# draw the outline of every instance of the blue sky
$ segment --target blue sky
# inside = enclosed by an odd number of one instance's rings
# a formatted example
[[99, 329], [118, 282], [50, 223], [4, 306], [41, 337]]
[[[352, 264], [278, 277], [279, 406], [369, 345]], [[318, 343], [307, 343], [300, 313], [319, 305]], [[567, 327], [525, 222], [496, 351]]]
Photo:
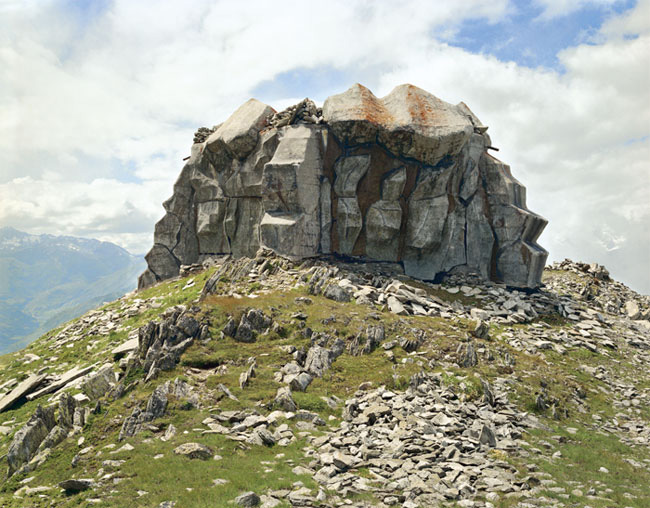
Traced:
[[457, 33], [448, 39], [449, 43], [475, 53], [483, 53], [493, 55], [503, 61], [514, 61], [519, 65], [533, 68], [544, 67], [563, 72], [563, 67], [557, 57], [558, 53], [565, 48], [582, 44], [595, 44], [598, 37], [598, 31], [605, 20], [629, 10], [636, 4], [633, 0], [626, 0], [611, 4], [593, 3], [584, 4], [581, 8], [563, 15], [550, 18], [544, 16], [544, 6], [531, 2], [514, 2], [512, 15], [495, 23], [490, 23], [483, 19], [463, 21]]
[[501, 158], [528, 189], [528, 207], [550, 220], [539, 242], [550, 251], [552, 260], [566, 257], [603, 263], [624, 282], [649, 293], [650, 203], [650, 0], [509, 0], [438, 2], [423, 0], [240, 1], [0, 0], [0, 190], [0, 226], [9, 225], [29, 232], [88, 236], [113, 241], [136, 253], [146, 252], [152, 241], [153, 226], [163, 213], [162, 202], [170, 195], [197, 126], [219, 124], [251, 95], [281, 109], [307, 96], [319, 102], [359, 81], [381, 97], [401, 83], [412, 83], [451, 103], [465, 101], [487, 126]]

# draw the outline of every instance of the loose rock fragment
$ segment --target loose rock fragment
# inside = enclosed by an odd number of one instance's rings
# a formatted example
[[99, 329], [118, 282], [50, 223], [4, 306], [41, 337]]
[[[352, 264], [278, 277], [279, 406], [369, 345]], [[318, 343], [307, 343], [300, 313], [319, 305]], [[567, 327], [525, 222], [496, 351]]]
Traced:
[[174, 454], [185, 456], [191, 459], [196, 459], [207, 460], [212, 457], [212, 450], [208, 447], [204, 445], [197, 443], [193, 443], [191, 442], [180, 445], [174, 449]]
[[234, 501], [238, 506], [247, 507], [254, 507], [260, 505], [260, 498], [255, 492], [250, 491], [242, 494], [236, 497]]

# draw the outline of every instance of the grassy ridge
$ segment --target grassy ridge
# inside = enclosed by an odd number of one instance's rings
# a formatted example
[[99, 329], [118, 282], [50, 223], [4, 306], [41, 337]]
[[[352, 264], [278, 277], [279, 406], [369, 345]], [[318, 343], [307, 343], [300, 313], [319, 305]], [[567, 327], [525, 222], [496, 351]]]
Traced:
[[[617, 380], [639, 372], [626, 348], [599, 353], [574, 348], [563, 355], [550, 351], [532, 353], [512, 347], [503, 333], [526, 329], [526, 325], [491, 326], [491, 340], [475, 340], [476, 349], [493, 352], [494, 361], [481, 360], [477, 367], [463, 368], [456, 363], [458, 346], [465, 342], [471, 323], [461, 318], [401, 317], [376, 308], [349, 303], [343, 304], [308, 294], [305, 287], [267, 293], [256, 285], [257, 298], [213, 296], [201, 303], [201, 312], [210, 322], [211, 341], [197, 342], [186, 352], [177, 368], [146, 384], [142, 382], [114, 402], [105, 401], [102, 412], [93, 417], [80, 436], [68, 439], [54, 449], [48, 461], [35, 472], [5, 480], [0, 491], [2, 506], [83, 506], [84, 499], [99, 498], [111, 506], [155, 506], [162, 501], [173, 500], [180, 506], [224, 506], [244, 490], [292, 489], [297, 481], [315, 490], [313, 478], [291, 472], [296, 465], [309, 463], [303, 452], [310, 436], [301, 434], [294, 421], [286, 421], [299, 439], [289, 446], [270, 448], [239, 443], [217, 434], [204, 434], [203, 419], [221, 411], [253, 408], [267, 413], [279, 385], [273, 374], [293, 358], [279, 346], [308, 347], [310, 342], [301, 332], [305, 327], [349, 340], [368, 326], [381, 322], [386, 330], [386, 342], [409, 334], [411, 328], [424, 331], [425, 341], [416, 353], [407, 353], [397, 346], [391, 360], [381, 347], [368, 355], [357, 357], [344, 353], [322, 379], [316, 379], [305, 393], [293, 393], [298, 407], [319, 413], [330, 426], [340, 421], [342, 406], [332, 410], [323, 398], [334, 396], [344, 399], [352, 396], [362, 382], [398, 390], [405, 388], [411, 375], [422, 370], [442, 373], [442, 380], [468, 402], [482, 396], [480, 379], [508, 378], [511, 388], [510, 398], [521, 408], [537, 414], [545, 427], [523, 435], [527, 444], [519, 455], [496, 452], [517, 468], [520, 478], [541, 477], [541, 495], [568, 505], [587, 504], [594, 508], [614, 506], [650, 507], [650, 453], [647, 448], [626, 443], [617, 434], [604, 431], [600, 422], [613, 421], [621, 410], [611, 385], [589, 373], [583, 366], [604, 368]], [[200, 290], [211, 271], [168, 282], [103, 307], [103, 311], [121, 312], [137, 299], [153, 301], [160, 306], [121, 320], [121, 327], [106, 336], [84, 336], [67, 348], [51, 351], [50, 346], [60, 329], [50, 332], [21, 352], [0, 357], [1, 382], [44, 368], [62, 370], [80, 362], [84, 364], [111, 361], [110, 349], [125, 340], [130, 332], [175, 304], [195, 304]], [[202, 407], [189, 410], [173, 405], [164, 417], [154, 422], [163, 429], [172, 423], [179, 431], [168, 443], [148, 431], [126, 440], [134, 450], [110, 454], [124, 444], [116, 441], [124, 416], [148, 398], [154, 386], [180, 375], [205, 396]], [[269, 333], [250, 345], [219, 336], [225, 321], [251, 307], [261, 308], [284, 328], [283, 334]], [[100, 489], [68, 497], [56, 487], [57, 482], [70, 477], [105, 478]], [[222, 460], [193, 461], [172, 454], [176, 446], [189, 440], [208, 445]], [[27, 475], [35, 477], [27, 485], [54, 486], [43, 498], [16, 499], [13, 495]], [[15, 431], [45, 398], [8, 410], [1, 419], [12, 422]], [[563, 411], [560, 421], [535, 406], [536, 394], [542, 387]], [[250, 357], [257, 358], [257, 375], [247, 388], [239, 389], [238, 380]], [[551, 330], [569, 329], [574, 325], [564, 319], [543, 320]], [[516, 497], [503, 496], [493, 504], [505, 507], [517, 505]], [[126, 460], [117, 472], [101, 464], [106, 460]], [[216, 387], [224, 383], [239, 400], [223, 397]], [[87, 446], [93, 446], [73, 469], [72, 458]], [[13, 432], [0, 438], [0, 453], [5, 454]], [[638, 418], [650, 421], [649, 407], [638, 407]], [[26, 365], [21, 360], [25, 351], [41, 358]], [[457, 301], [459, 297], [440, 290], [438, 298]], [[312, 305], [295, 302], [302, 295], [311, 297]], [[515, 362], [509, 369], [502, 360], [507, 353]], [[636, 389], [647, 390], [650, 385], [647, 377]], [[294, 315], [299, 312], [308, 315], [303, 324]], [[227, 483], [215, 487], [214, 479], [225, 479]], [[597, 496], [585, 497], [592, 487]], [[183, 289], [192, 278], [195, 286]], [[77, 445], [77, 437], [84, 437], [84, 444]]]

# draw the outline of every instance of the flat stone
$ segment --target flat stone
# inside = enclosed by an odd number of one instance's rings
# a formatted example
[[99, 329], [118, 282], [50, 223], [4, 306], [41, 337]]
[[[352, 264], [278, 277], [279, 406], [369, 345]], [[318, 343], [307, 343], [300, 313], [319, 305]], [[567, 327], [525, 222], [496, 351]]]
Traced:
[[115, 357], [120, 357], [128, 353], [137, 349], [138, 347], [138, 337], [133, 338], [128, 340], [113, 349], [110, 353]]
[[4, 411], [12, 407], [18, 400], [31, 392], [42, 383], [46, 376], [45, 374], [32, 374], [23, 381], [18, 384], [12, 391], [0, 399], [0, 412]]
[[400, 315], [404, 315], [408, 314], [408, 313], [402, 304], [398, 299], [391, 295], [387, 300], [387, 304], [389, 309], [392, 313]]
[[[53, 382], [41, 389], [26, 396], [26, 398], [31, 401], [45, 394], [55, 392], [64, 387], [69, 383], [90, 372], [96, 365], [91, 365], [86, 367], [80, 367], [76, 366], [63, 374], [61, 376], [58, 380]], [[136, 347], [137, 345], [137, 338], [136, 340]]]

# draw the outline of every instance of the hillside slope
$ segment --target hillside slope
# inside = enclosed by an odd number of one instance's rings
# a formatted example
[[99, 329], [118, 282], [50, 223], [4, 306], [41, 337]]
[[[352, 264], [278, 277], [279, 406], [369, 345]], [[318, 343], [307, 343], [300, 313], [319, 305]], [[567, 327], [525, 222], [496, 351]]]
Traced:
[[42, 235], [32, 235], [9, 228], [0, 228], [0, 352], [10, 352], [24, 346], [47, 331], [105, 302], [113, 300], [135, 288], [137, 275], [145, 264], [143, 259], [132, 255], [118, 246], [108, 242], [64, 236]]
[[648, 299], [611, 280], [602, 267], [566, 262], [546, 268], [543, 291], [527, 293], [496, 284], [456, 278], [434, 285], [404, 277], [396, 265], [311, 260], [299, 265], [270, 255], [225, 261], [122, 298], [46, 334], [24, 350], [0, 357], [1, 452], [8, 471], [0, 489], [0, 504], [7, 507], [108, 505], [117, 507], [336, 506], [500, 506], [624, 506], [650, 506], [650, 328]]

